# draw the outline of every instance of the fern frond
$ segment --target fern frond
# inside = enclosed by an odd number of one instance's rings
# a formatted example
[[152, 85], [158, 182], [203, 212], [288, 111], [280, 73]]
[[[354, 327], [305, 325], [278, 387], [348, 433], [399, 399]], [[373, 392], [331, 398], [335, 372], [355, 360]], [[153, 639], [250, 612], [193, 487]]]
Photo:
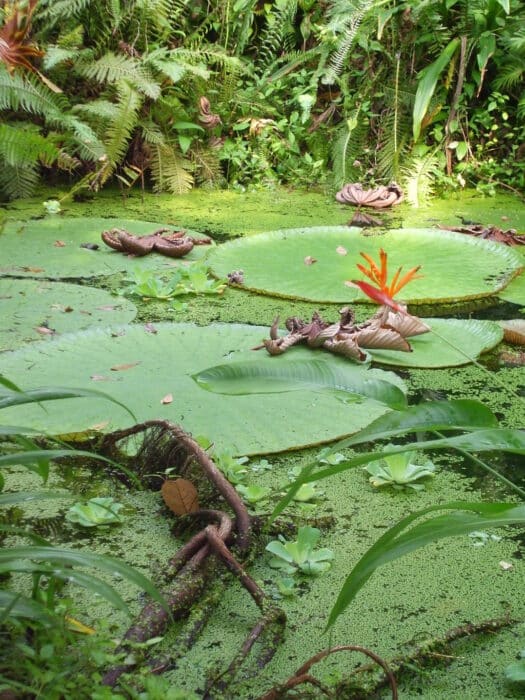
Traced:
[[34, 128], [30, 128], [26, 125], [16, 125], [0, 124], [0, 158], [6, 165], [25, 167], [30, 165], [34, 165], [41, 161], [50, 164], [58, 158], [59, 150], [56, 146], [43, 136]]
[[40, 175], [37, 163], [33, 165], [16, 166], [1, 162], [0, 158], [0, 191], [7, 200], [27, 197], [31, 196], [38, 183]]
[[525, 56], [514, 54], [509, 62], [504, 64], [499, 68], [497, 77], [493, 80], [492, 85], [498, 90], [509, 90], [520, 84], [525, 79]]
[[338, 128], [332, 143], [332, 163], [334, 186], [339, 189], [345, 182], [354, 181], [359, 178], [359, 170], [353, 163], [363, 156], [362, 155], [364, 141], [367, 135], [367, 125], [365, 119], [360, 115], [359, 110], [355, 110]]
[[83, 76], [97, 81], [102, 84], [115, 84], [121, 81], [126, 80], [144, 94], [154, 100], [159, 99], [161, 92], [160, 85], [155, 80], [148, 68], [138, 59], [122, 54], [116, 54], [108, 52], [95, 61], [82, 60], [76, 64], [77, 71]]
[[195, 166], [196, 178], [197, 182], [201, 185], [211, 186], [215, 187], [225, 180], [222, 170], [219, 156], [219, 152], [215, 149], [199, 145], [196, 145], [191, 147], [190, 155]]
[[151, 145], [155, 145], [164, 144], [166, 140], [164, 135], [156, 123], [152, 121], [142, 121], [140, 124], [140, 128], [143, 141], [147, 144]]
[[62, 111], [66, 104], [64, 99], [50, 90], [31, 74], [16, 72], [10, 74], [0, 63], [0, 110], [18, 111], [20, 109], [31, 114], [43, 116], [47, 120], [59, 120]]
[[345, 61], [356, 38], [360, 26], [365, 16], [374, 5], [377, 0], [365, 0], [359, 3], [353, 2], [346, 2], [343, 4], [340, 0], [336, 0], [332, 7], [332, 23], [328, 26], [341, 35], [338, 37], [338, 46], [331, 58], [327, 69], [321, 81], [326, 84], [332, 84], [341, 73], [343, 69]]
[[157, 192], [169, 191], [175, 194], [182, 194], [190, 190], [193, 185], [193, 176], [191, 172], [191, 163], [179, 155], [175, 150], [173, 146], [165, 144], [151, 146], [151, 162], [150, 167], [151, 173], [154, 183], [154, 190]]
[[43, 66], [46, 71], [54, 68], [58, 65], [67, 61], [71, 61], [78, 56], [78, 49], [68, 49], [57, 46], [50, 45], [46, 48], [46, 52], [43, 59]]
[[93, 0], [40, 0], [40, 8], [37, 16], [42, 19], [46, 20], [53, 25], [68, 19], [80, 16], [81, 13], [88, 8]]
[[106, 122], [115, 119], [118, 111], [118, 105], [105, 99], [98, 99], [87, 102], [78, 104], [73, 107], [73, 111], [78, 113], [78, 111], [95, 122]]
[[294, 47], [295, 41], [295, 31], [294, 22], [298, 7], [297, 0], [283, 0], [278, 4], [274, 5], [271, 11], [267, 16], [267, 22], [261, 36], [261, 42], [258, 54], [257, 63], [258, 67], [263, 70], [274, 60], [274, 58], [284, 52], [290, 51]]
[[417, 208], [432, 196], [433, 192], [433, 187], [436, 176], [439, 172], [439, 167], [438, 160], [435, 155], [430, 154], [423, 157], [419, 156], [414, 157], [409, 166], [403, 168], [403, 178], [402, 182], [407, 200], [413, 206]]

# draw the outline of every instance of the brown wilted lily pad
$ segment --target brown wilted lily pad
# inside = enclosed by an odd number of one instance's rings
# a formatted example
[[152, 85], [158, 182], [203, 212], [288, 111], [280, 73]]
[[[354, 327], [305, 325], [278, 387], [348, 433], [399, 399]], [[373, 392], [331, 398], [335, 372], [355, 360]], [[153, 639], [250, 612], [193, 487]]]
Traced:
[[525, 345], [525, 319], [514, 319], [510, 320], [504, 320], [499, 322], [499, 324], [504, 330], [504, 340], [512, 344], [519, 345]]

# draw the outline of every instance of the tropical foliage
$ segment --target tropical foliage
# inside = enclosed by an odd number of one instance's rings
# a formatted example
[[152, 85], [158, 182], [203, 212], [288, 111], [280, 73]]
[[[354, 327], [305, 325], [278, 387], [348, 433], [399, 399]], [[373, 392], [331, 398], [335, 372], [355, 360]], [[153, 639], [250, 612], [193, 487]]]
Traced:
[[5, 47], [0, 54], [0, 109], [3, 119], [0, 135], [0, 187], [5, 198], [27, 195], [50, 167], [75, 174], [76, 188], [98, 189], [113, 179], [125, 190], [148, 179], [155, 190], [182, 193], [196, 184], [269, 186], [278, 182], [315, 184], [365, 178], [381, 182], [403, 180], [414, 203], [438, 184], [479, 183], [490, 189], [497, 181], [516, 188], [523, 187], [524, 169], [519, 165], [524, 132], [525, 6], [521, 0], [460, 0], [438, 3], [331, 0], [327, 3], [287, 0], [261, 4], [250, 0], [193, 4], [183, 0], [116, 0], [108, 4], [99, 0], [10, 2], [0, 9], [1, 36]]

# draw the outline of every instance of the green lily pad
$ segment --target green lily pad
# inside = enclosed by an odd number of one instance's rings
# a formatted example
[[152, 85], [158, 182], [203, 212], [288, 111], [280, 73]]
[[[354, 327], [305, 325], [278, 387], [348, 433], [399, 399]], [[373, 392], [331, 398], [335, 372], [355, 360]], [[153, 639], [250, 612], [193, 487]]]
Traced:
[[433, 368], [457, 366], [467, 364], [475, 359], [481, 354], [495, 347], [503, 339], [503, 330], [496, 322], [470, 319], [466, 320], [431, 318], [424, 321], [431, 327], [431, 332], [408, 339], [414, 351], [410, 353], [397, 351], [374, 349], [369, 351], [374, 361], [384, 364], [406, 367]]
[[381, 246], [388, 254], [390, 280], [400, 265], [405, 271], [420, 264], [422, 277], [413, 281], [399, 293], [399, 298], [411, 304], [454, 301], [479, 298], [496, 294], [506, 286], [523, 264], [518, 255], [505, 246], [456, 233], [433, 229], [397, 229], [371, 235], [362, 233], [361, 229], [345, 227], [316, 227], [275, 231], [228, 242], [209, 252], [208, 260], [213, 273], [219, 277], [224, 277], [232, 270], [244, 270], [244, 288], [270, 295], [322, 302], [346, 303], [367, 300], [358, 289], [344, 285], [346, 280], [363, 279], [355, 264], [363, 261], [359, 252], [365, 252], [378, 259]]
[[[388, 410], [387, 405], [364, 397], [357, 408], [355, 401], [346, 402], [336, 395], [306, 389], [287, 393], [229, 396], [215, 394], [201, 388], [192, 377], [207, 368], [232, 361], [252, 359], [255, 363], [267, 355], [250, 350], [268, 333], [266, 328], [242, 325], [219, 325], [200, 327], [189, 324], [158, 323], [154, 335], [139, 325], [110, 329], [96, 329], [63, 336], [48, 344], [44, 353], [36, 346], [0, 355], [0, 373], [24, 388], [49, 385], [100, 389], [132, 409], [139, 421], [160, 417], [178, 423], [195, 435], [207, 435], [219, 451], [228, 447], [234, 455], [277, 452], [330, 441], [358, 431]], [[124, 427], [130, 424], [129, 416], [113, 404], [88, 398], [46, 403], [45, 411], [41, 405], [28, 405], [2, 410], [1, 423], [24, 426], [53, 434], [78, 432], [107, 422], [106, 430]], [[280, 363], [312, 358], [312, 350], [295, 347], [293, 352], [274, 360]], [[347, 359], [322, 355], [338, 371], [349, 365]], [[399, 384], [399, 379], [390, 373], [374, 370], [372, 376]]]
[[24, 280], [5, 278], [0, 278], [0, 317], [2, 321], [0, 328], [0, 351], [14, 349], [26, 342], [41, 339], [55, 338], [64, 333], [83, 330], [94, 326], [131, 323], [136, 314], [136, 306], [127, 299], [113, 296], [106, 291], [84, 286], [44, 280]]
[[[162, 227], [178, 228], [172, 224], [104, 218], [70, 218], [54, 216], [46, 219], [6, 223], [0, 234], [0, 245], [2, 252], [2, 259], [0, 263], [0, 276], [21, 276], [51, 278], [84, 278], [111, 274], [117, 272], [141, 269], [166, 270], [182, 263], [155, 253], [139, 258], [127, 256], [108, 247], [101, 239], [100, 232], [116, 227], [123, 228], [137, 235], [144, 235]], [[196, 246], [183, 260], [192, 261], [202, 258], [208, 246]], [[98, 250], [90, 250], [80, 246], [87, 243], [99, 245]], [[187, 230], [188, 234], [198, 238], [204, 236], [194, 231]]]
[[[499, 297], [505, 301], [525, 306], [525, 269], [519, 276], [515, 277], [503, 291], [498, 294]], [[522, 264], [525, 268], [525, 246], [514, 248], [514, 252], [521, 258]]]

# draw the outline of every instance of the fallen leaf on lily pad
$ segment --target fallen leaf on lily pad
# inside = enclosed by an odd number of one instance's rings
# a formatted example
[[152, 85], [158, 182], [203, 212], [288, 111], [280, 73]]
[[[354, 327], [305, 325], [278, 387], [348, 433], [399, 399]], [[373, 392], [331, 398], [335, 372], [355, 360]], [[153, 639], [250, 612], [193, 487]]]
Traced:
[[112, 378], [101, 375], [93, 374], [95, 375], [91, 375], [90, 378], [93, 381], [113, 381], [113, 379]]
[[25, 272], [38, 273], [45, 272], [44, 268], [27, 266], [23, 266], [21, 269]]
[[317, 259], [311, 256], [306, 256], [304, 259], [304, 264], [307, 265], [311, 265], [317, 262]]
[[127, 363], [119, 365], [115, 365], [110, 368], [111, 371], [121, 371], [130, 369], [140, 364], [140, 362], [136, 362], [132, 363]]
[[347, 249], [342, 246], [338, 246], [336, 249], [337, 254], [344, 256], [348, 255], [347, 254]]
[[168, 394], [162, 398], [160, 402], [162, 404], [168, 404], [172, 403], [173, 399], [173, 395], [172, 394]]
[[105, 305], [96, 307], [98, 309], [96, 310], [107, 311], [112, 311], [116, 309], [115, 305]]
[[45, 326], [39, 326], [35, 328], [36, 332], [40, 333], [42, 335], [54, 335], [56, 331]]
[[109, 421], [103, 421], [101, 422], [93, 425], [89, 427], [89, 430], [96, 431], [101, 431], [105, 429], [109, 424]]
[[158, 331], [157, 330], [154, 325], [150, 323], [146, 323], [144, 326], [146, 332], [153, 334], [157, 334]]
[[169, 509], [177, 515], [184, 515], [199, 510], [198, 495], [196, 488], [190, 481], [181, 478], [174, 480], [166, 480], [161, 487], [161, 493], [165, 503]]
[[65, 247], [66, 245], [66, 243], [65, 242], [60, 240], [56, 240], [53, 245], [55, 246], [53, 247]]

